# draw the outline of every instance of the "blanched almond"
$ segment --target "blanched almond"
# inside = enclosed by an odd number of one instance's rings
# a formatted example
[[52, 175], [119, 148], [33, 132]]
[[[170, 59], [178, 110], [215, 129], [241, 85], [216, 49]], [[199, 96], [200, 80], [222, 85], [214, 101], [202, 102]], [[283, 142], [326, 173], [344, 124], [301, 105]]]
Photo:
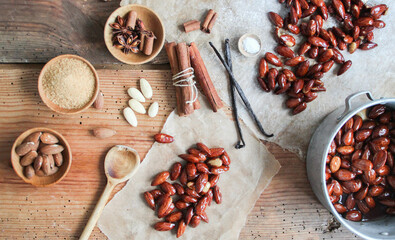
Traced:
[[140, 87], [141, 91], [145, 97], [145, 98], [150, 99], [152, 98], [153, 92], [151, 87], [149, 83], [146, 79], [142, 78], [140, 80]]
[[148, 110], [148, 115], [151, 117], [155, 117], [157, 115], [159, 108], [159, 106], [157, 102], [153, 102], [150, 106]]
[[202, 191], [202, 193], [207, 193], [209, 190], [211, 186], [210, 182], [207, 182], [205, 186]]
[[137, 123], [138, 124], [136, 116], [133, 111], [130, 107], [128, 107], [124, 109], [123, 112], [125, 118], [128, 122], [128, 123], [134, 127], [137, 127]]
[[128, 103], [131, 109], [138, 113], [143, 114], [147, 113], [146, 112], [146, 111], [144, 107], [140, 102], [135, 99], [130, 99]]
[[222, 166], [222, 162], [221, 159], [217, 158], [216, 159], [210, 160], [207, 162], [210, 166], [217, 167], [218, 167]]
[[140, 102], [145, 102], [145, 99], [143, 95], [138, 89], [134, 88], [129, 88], [127, 91], [129, 96], [134, 99]]

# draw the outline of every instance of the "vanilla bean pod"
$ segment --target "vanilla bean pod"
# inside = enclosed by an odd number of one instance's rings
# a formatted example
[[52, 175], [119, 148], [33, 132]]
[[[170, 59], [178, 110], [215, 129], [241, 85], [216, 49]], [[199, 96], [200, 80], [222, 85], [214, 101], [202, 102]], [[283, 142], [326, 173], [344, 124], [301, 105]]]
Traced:
[[229, 75], [231, 80], [235, 86], [237, 91], [239, 94], [249, 113], [254, 120], [257, 126], [262, 134], [267, 137], [272, 137], [275, 135], [271, 134], [267, 134], [263, 128], [262, 125], [253, 111], [251, 106], [243, 91], [233, 75], [232, 71], [221, 55], [215, 47], [212, 42], [208, 42], [213, 49], [217, 56], [220, 60], [222, 64], [223, 64]]
[[[236, 149], [244, 148], [245, 146], [245, 141], [244, 141], [240, 124], [238, 117], [238, 111], [236, 103], [235, 94], [235, 87], [232, 81], [230, 76], [229, 75], [230, 88], [231, 98], [233, 111], [233, 115], [235, 119], [236, 123], [236, 127], [239, 139], [235, 146]], [[225, 39], [225, 58], [228, 65], [231, 71], [232, 70], [233, 72], [232, 66], [231, 53], [230, 48], [229, 39]]]

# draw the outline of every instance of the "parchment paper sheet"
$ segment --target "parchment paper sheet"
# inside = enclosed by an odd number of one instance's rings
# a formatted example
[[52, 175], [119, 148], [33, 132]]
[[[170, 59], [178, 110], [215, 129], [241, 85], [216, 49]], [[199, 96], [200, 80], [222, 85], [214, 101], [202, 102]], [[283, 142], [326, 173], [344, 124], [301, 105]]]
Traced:
[[[233, 64], [234, 74], [247, 96], [267, 132], [274, 133], [275, 137], [266, 140], [272, 141], [287, 149], [298, 153], [302, 158], [305, 154], [311, 135], [323, 117], [338, 107], [344, 104], [344, 100], [348, 95], [361, 90], [370, 90], [374, 97], [395, 97], [395, 66], [394, 62], [395, 50], [395, 1], [386, 1], [380, 0], [368, 1], [368, 4], [385, 3], [390, 7], [387, 15], [381, 18], [386, 24], [386, 28], [374, 30], [374, 41], [380, 45], [371, 51], [358, 50], [352, 55], [342, 50], [345, 59], [352, 59], [353, 65], [349, 71], [338, 78], [334, 73], [338, 72], [339, 66], [335, 65], [332, 70], [324, 75], [323, 80], [328, 91], [319, 94], [316, 100], [308, 104], [308, 108], [302, 113], [296, 116], [291, 116], [289, 111], [284, 104], [285, 96], [279, 96], [262, 91], [257, 82], [257, 66], [260, 59], [267, 51], [273, 52], [277, 44], [272, 37], [273, 27], [267, 16], [270, 11], [278, 12], [284, 17], [288, 11], [283, 4], [279, 4], [277, 0], [190, 0], [186, 1], [174, 0], [123, 0], [121, 4], [136, 3], [146, 5], [158, 13], [165, 25], [167, 41], [177, 41], [196, 42], [220, 97], [230, 106], [230, 101], [228, 87], [228, 79], [223, 67], [208, 44], [211, 40], [218, 48], [222, 48], [224, 38], [230, 38], [232, 44]], [[255, 33], [261, 38], [263, 45], [261, 54], [253, 58], [246, 58], [237, 51], [237, 39], [245, 33]], [[210, 35], [198, 30], [187, 34], [182, 30], [181, 24], [189, 20], [195, 19], [203, 21], [207, 11], [211, 8], [218, 12], [218, 18]], [[252, 129], [257, 136], [261, 136], [247, 112], [241, 107], [239, 112], [246, 125]], [[331, 17], [323, 26], [330, 27], [335, 24]], [[297, 41], [296, 50], [300, 47], [300, 41]]]
[[107, 237], [114, 240], [131, 239], [176, 239], [174, 232], [158, 232], [153, 229], [153, 225], [159, 220], [154, 212], [147, 205], [142, 194], [146, 191], [154, 189], [150, 184], [153, 178], [157, 173], [169, 169], [175, 161], [181, 161], [177, 156], [198, 142], [203, 142], [210, 147], [224, 147], [232, 160], [229, 171], [221, 175], [218, 185], [221, 190], [223, 197], [222, 203], [218, 206], [214, 201], [206, 210], [210, 223], [201, 222], [197, 228], [187, 227], [185, 233], [181, 239], [237, 239], [241, 230], [245, 223], [247, 216], [262, 192], [280, 168], [278, 161], [271, 155], [261, 141], [253, 135], [245, 125], [242, 126], [245, 135], [246, 145], [245, 149], [235, 150], [234, 145], [236, 134], [234, 123], [221, 111], [214, 113], [202, 101], [202, 108], [190, 116], [181, 118], [173, 111], [168, 118], [162, 131], [175, 137], [175, 141], [170, 144], [163, 144], [155, 143], [146, 156], [137, 173], [117, 195], [107, 204], [97, 225]]

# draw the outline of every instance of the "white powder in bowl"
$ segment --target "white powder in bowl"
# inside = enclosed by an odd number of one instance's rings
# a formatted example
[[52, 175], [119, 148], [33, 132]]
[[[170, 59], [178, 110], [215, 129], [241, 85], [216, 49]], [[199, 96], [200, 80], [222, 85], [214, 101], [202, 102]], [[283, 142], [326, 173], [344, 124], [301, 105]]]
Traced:
[[250, 54], [254, 54], [258, 53], [260, 49], [260, 45], [258, 41], [255, 39], [251, 37], [246, 37], [243, 41], [242, 40], [243, 48], [246, 52]]

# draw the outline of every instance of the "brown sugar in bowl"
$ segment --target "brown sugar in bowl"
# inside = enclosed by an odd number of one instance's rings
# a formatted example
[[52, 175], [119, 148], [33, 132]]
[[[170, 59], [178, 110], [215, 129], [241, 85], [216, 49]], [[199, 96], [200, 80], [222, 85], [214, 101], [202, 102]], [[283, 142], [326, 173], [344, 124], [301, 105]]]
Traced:
[[[33, 128], [26, 131], [19, 135], [15, 141], [12, 147], [11, 152], [11, 161], [13, 168], [15, 172], [24, 182], [29, 183], [35, 186], [40, 187], [44, 187], [49, 186], [55, 184], [59, 182], [66, 176], [70, 169], [72, 161], [72, 156], [71, 147], [63, 136], [58, 132], [54, 130], [48, 128], [42, 127]], [[23, 168], [20, 163], [20, 159], [21, 157], [17, 155], [15, 151], [16, 147], [20, 145], [28, 136], [35, 132], [47, 132], [52, 134], [59, 139], [59, 144], [65, 148], [62, 153], [63, 157], [63, 164], [59, 168], [59, 169], [55, 174], [48, 176], [39, 176], [35, 175], [30, 179], [26, 178], [23, 171]]]
[[[163, 47], [165, 39], [165, 29], [163, 24], [161, 20], [157, 14], [151, 9], [145, 6], [136, 4], [131, 4], [119, 8], [114, 11], [109, 17], [105, 25], [104, 32], [104, 37], [105, 43], [108, 49], [113, 56], [120, 61], [125, 63], [134, 65], [143, 64], [148, 62], [154, 59], [159, 53]], [[156, 37], [154, 42], [153, 51], [151, 55], [145, 55], [144, 53], [140, 52], [136, 54], [134, 53], [125, 54], [119, 49], [113, 46], [112, 39], [112, 30], [109, 24], [116, 22], [116, 17], [119, 16], [123, 17], [133, 10], [137, 12], [137, 18], [141, 19], [144, 23], [146, 29], [152, 31]]]
[[[44, 65], [40, 73], [38, 80], [38, 88], [39, 94], [44, 103], [52, 110], [58, 113], [65, 114], [74, 114], [79, 113], [89, 108], [94, 102], [99, 92], [99, 78], [97, 73], [94, 67], [85, 59], [79, 56], [70, 54], [63, 54], [65, 55], [60, 55], [52, 59]], [[46, 96], [43, 84], [43, 78], [45, 73], [49, 67], [58, 61], [62, 61], [64, 59], [76, 59], [81, 61], [85, 63], [93, 73], [95, 81], [95, 88], [94, 92], [90, 101], [83, 106], [79, 108], [74, 109], [70, 109], [64, 108], [58, 105], [53, 102]]]

